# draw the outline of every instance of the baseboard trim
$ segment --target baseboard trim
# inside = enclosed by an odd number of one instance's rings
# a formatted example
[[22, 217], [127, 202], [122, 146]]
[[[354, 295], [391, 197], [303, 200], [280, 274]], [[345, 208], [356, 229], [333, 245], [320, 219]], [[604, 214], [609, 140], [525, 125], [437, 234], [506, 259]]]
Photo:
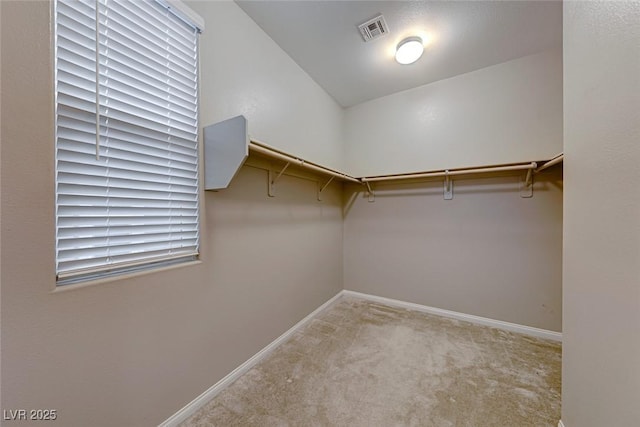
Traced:
[[558, 427], [565, 427], [565, 426], [562, 421], [563, 420], [559, 420], [558, 425]]
[[358, 292], [349, 290], [343, 290], [342, 295], [363, 299], [391, 306], [413, 310], [469, 322], [476, 324], [487, 326], [509, 331], [551, 340], [556, 341], [562, 341], [562, 333], [498, 320], [467, 314], [398, 300]]
[[296, 332], [321, 313], [333, 305], [342, 295], [342, 290], [292, 327], [258, 352], [192, 401], [158, 426], [159, 427], [176, 427], [195, 413], [224, 389], [266, 357], [289, 338]]

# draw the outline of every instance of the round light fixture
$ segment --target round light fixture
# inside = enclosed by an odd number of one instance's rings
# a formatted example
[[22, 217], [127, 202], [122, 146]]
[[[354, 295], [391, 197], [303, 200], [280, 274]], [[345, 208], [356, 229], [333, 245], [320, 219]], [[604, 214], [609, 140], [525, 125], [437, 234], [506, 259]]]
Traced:
[[397, 46], [396, 51], [395, 58], [398, 63], [405, 65], [410, 64], [418, 60], [422, 56], [424, 49], [423, 43], [421, 37], [408, 37], [400, 42]]

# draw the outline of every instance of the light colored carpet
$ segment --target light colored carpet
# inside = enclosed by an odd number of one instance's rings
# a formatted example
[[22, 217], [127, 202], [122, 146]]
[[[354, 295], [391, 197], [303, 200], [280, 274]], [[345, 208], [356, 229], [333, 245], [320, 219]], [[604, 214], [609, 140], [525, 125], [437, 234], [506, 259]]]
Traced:
[[228, 426], [417, 426], [495, 427], [556, 426], [560, 415], [561, 345], [557, 343], [441, 317], [386, 306], [357, 299], [344, 298], [313, 321], [183, 423], [181, 427]]

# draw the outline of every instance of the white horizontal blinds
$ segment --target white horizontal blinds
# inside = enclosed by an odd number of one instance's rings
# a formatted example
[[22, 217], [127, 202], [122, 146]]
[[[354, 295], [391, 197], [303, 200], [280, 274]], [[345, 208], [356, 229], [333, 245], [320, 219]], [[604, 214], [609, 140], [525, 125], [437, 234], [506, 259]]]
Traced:
[[57, 270], [59, 279], [90, 273], [197, 255], [199, 238], [198, 215], [197, 31], [156, 1], [105, 0], [59, 0], [57, 5]]

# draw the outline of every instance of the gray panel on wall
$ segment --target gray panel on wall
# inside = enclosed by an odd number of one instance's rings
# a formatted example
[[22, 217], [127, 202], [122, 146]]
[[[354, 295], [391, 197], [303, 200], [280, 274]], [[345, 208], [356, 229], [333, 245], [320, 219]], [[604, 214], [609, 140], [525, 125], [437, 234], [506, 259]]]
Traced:
[[246, 117], [240, 115], [227, 120], [204, 127], [204, 155], [205, 177], [205, 190], [217, 190], [227, 188], [230, 183], [248, 156], [248, 146], [249, 142]]

